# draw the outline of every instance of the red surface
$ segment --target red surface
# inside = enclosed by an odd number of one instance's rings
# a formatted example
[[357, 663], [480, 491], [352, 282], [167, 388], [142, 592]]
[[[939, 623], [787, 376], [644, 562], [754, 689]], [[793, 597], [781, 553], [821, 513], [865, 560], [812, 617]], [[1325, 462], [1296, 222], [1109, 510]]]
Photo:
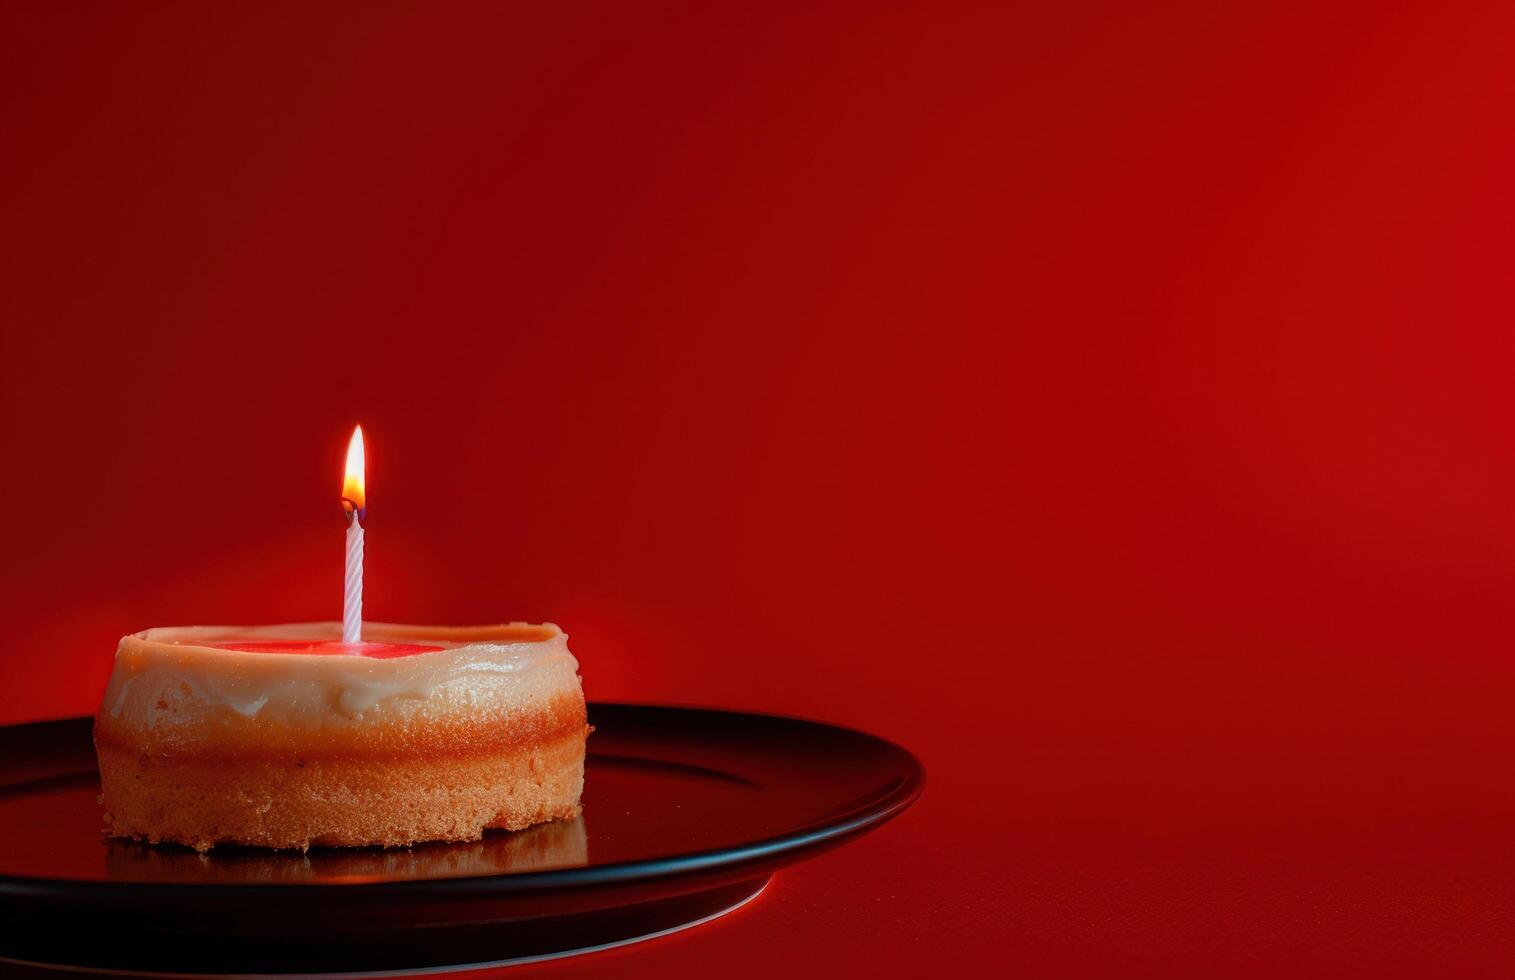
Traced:
[[572, 965], [660, 977], [844, 969], [851, 975], [999, 966], [1033, 975], [1501, 975], [1515, 953], [1514, 781], [1515, 428], [1508, 4], [1471, 3], [1287, 9], [1277, 4], [1024, 9], [608, 5], [603, 8], [8, 5], [3, 12], [0, 301], [3, 719], [91, 710], [121, 633], [159, 624], [297, 621], [338, 615], [343, 522], [334, 493], [351, 424], [366, 426], [370, 484], [366, 611], [376, 619], [447, 623], [551, 619], [569, 630], [592, 697], [704, 703], [811, 715], [873, 730], [912, 747], [932, 774], [921, 804], [880, 833], [777, 879], [769, 893], [722, 925]]

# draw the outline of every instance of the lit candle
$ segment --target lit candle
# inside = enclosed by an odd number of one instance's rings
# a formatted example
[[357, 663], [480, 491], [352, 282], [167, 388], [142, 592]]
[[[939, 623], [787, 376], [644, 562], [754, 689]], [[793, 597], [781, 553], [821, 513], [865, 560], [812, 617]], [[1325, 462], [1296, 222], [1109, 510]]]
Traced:
[[362, 430], [359, 424], [355, 429], [348, 446], [341, 502], [348, 519], [348, 528], [346, 534], [346, 552], [342, 630], [344, 645], [361, 643], [362, 621], [362, 609], [365, 500], [365, 456]]

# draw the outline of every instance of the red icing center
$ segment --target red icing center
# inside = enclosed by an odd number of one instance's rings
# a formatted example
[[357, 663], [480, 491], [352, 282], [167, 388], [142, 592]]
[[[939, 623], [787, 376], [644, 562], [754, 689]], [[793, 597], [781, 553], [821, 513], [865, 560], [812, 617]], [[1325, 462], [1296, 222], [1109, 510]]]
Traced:
[[442, 646], [405, 643], [385, 643], [363, 642], [350, 644], [334, 641], [297, 640], [279, 640], [273, 641], [222, 642], [206, 645], [221, 649], [248, 652], [293, 653], [321, 655], [360, 656], [377, 659], [389, 659], [443, 650]]

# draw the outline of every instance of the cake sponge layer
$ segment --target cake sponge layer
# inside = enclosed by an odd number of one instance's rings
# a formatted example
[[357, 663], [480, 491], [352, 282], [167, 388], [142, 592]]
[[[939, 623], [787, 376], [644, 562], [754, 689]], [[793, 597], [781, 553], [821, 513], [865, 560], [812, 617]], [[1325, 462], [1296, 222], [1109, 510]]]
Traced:
[[311, 757], [300, 761], [161, 759], [102, 745], [99, 755], [107, 828], [114, 836], [183, 844], [203, 851], [218, 843], [302, 849], [312, 846], [408, 845], [423, 841], [477, 841], [486, 829], [518, 830], [540, 822], [577, 817], [583, 782], [586, 727], [551, 741], [460, 758], [433, 760], [415, 757], [385, 761]]

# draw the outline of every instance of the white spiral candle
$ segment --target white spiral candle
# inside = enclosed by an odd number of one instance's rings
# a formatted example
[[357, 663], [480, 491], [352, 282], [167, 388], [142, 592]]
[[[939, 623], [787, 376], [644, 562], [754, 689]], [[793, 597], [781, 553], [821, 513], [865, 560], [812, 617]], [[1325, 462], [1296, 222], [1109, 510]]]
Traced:
[[349, 522], [346, 537], [346, 554], [342, 630], [342, 643], [353, 644], [361, 643], [362, 619], [364, 541], [365, 530], [363, 526], [366, 497], [366, 461], [362, 429], [359, 425], [354, 430], [348, 448], [341, 501]]
[[344, 588], [342, 639], [344, 643], [361, 643], [364, 545], [364, 529], [356, 516], [350, 522], [346, 535], [346, 558]]

